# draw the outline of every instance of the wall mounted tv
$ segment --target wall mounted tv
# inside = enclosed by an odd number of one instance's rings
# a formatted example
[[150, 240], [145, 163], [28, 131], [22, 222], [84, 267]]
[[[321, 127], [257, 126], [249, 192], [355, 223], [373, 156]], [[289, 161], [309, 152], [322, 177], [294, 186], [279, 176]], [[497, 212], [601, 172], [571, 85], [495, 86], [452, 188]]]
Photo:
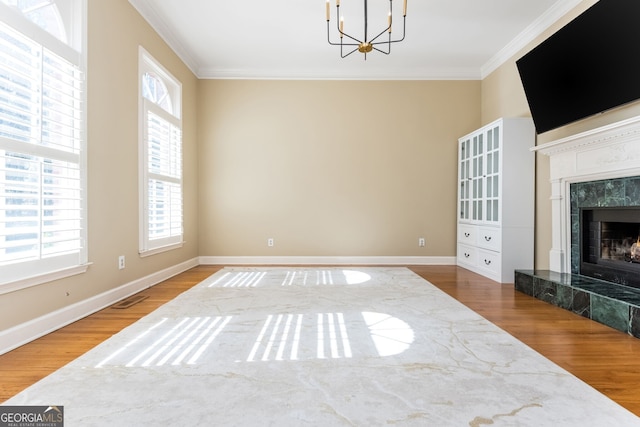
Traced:
[[538, 134], [557, 128], [570, 123], [640, 99], [640, 0], [600, 0], [516, 62], [535, 126]]

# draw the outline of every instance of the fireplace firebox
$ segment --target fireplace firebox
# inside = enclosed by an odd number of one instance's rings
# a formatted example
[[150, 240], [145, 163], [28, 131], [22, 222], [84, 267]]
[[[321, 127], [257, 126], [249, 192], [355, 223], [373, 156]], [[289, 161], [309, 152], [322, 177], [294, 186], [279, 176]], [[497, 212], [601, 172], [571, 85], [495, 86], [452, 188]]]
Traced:
[[580, 222], [581, 231], [580, 274], [633, 287], [640, 288], [640, 207], [626, 207], [624, 208], [591, 208], [581, 209]]

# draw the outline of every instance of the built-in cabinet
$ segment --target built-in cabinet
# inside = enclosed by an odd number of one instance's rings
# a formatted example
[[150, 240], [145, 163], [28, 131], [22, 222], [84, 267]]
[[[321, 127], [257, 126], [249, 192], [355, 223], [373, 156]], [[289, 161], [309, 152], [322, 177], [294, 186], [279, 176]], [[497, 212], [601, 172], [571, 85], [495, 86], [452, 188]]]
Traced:
[[501, 283], [513, 283], [515, 269], [532, 269], [534, 256], [534, 155], [529, 149], [535, 145], [535, 132], [532, 120], [527, 118], [504, 118], [491, 123], [459, 139], [458, 144], [458, 211], [457, 234], [457, 264]]

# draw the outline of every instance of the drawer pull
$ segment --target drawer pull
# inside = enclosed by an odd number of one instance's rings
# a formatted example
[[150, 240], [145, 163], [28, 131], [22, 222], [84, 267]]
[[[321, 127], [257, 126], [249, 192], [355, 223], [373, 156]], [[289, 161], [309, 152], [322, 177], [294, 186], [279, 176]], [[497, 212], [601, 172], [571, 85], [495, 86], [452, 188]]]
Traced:
[[470, 254], [468, 253], [464, 253], [465, 258], [469, 258], [470, 256]]
[[484, 236], [484, 237], [487, 242], [491, 241], [492, 237], [490, 236]]
[[485, 259], [484, 261], [486, 265], [490, 265], [491, 264], [491, 260], [489, 260]]
[[465, 231], [464, 236], [468, 238], [470, 235], [470, 233], [466, 232]]

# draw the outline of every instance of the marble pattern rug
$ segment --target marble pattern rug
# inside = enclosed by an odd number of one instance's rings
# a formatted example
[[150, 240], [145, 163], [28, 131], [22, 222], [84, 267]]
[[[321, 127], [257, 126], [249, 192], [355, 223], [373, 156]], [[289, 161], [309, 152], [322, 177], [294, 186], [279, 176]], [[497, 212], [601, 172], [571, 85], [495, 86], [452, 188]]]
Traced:
[[350, 267], [292, 268], [235, 267], [225, 268], [8, 401], [4, 405], [64, 405], [65, 426], [509, 426], [640, 426], [639, 418], [405, 268]]

